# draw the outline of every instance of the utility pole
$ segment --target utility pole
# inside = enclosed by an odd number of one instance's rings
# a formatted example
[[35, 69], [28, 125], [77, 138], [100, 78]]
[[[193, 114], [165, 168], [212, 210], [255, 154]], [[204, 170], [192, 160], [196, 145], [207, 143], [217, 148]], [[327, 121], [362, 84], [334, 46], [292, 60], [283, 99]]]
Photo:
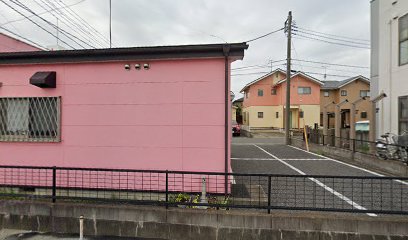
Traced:
[[287, 62], [286, 85], [287, 83], [286, 90], [286, 96], [285, 127], [285, 131], [286, 145], [290, 145], [290, 92], [290, 88], [291, 68], [291, 48], [292, 20], [292, 13], [290, 10], [289, 13], [288, 18], [286, 23], [287, 35]]

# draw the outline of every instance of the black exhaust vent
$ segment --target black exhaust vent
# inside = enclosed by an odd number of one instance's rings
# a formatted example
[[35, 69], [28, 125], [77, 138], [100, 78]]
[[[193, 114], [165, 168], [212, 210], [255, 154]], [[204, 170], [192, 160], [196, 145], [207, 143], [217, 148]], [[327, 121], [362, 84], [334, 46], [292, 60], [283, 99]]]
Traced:
[[52, 72], [54, 71], [50, 72], [36, 72], [30, 79], [30, 84], [34, 85], [41, 88], [56, 88], [56, 72]]

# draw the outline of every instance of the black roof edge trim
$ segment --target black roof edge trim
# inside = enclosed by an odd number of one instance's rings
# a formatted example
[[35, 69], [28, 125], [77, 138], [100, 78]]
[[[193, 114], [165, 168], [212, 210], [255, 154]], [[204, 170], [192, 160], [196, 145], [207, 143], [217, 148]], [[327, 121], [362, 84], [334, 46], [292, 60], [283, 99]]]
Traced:
[[161, 46], [151, 47], [114, 48], [110, 49], [89, 49], [73, 50], [51, 51], [18, 52], [10, 53], [0, 53], [0, 64], [19, 64], [42, 63], [65, 63], [88, 62], [119, 61], [134, 60], [148, 60], [171, 59], [209, 58], [221, 58], [225, 57], [224, 53], [225, 45], [229, 45], [230, 49], [229, 56], [242, 59], [244, 55], [244, 51], [249, 47], [246, 43], [234, 43], [232, 44], [216, 44], [194, 45]]

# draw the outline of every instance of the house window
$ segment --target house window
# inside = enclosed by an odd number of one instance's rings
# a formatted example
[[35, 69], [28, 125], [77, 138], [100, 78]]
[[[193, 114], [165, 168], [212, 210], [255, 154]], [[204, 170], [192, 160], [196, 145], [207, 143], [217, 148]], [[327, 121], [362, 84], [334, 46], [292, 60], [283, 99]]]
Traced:
[[311, 88], [309, 87], [298, 87], [298, 94], [303, 95], [307, 95], [311, 94]]
[[408, 14], [407, 14], [400, 18], [399, 19], [399, 65], [404, 65], [408, 63]]
[[249, 92], [245, 92], [245, 98], [248, 98], [249, 96]]
[[299, 113], [299, 118], [303, 118], [304, 117], [304, 113], [305, 112], [301, 111]]
[[367, 118], [367, 112], [364, 112], [364, 111], [360, 113], [360, 117], [363, 119]]
[[279, 118], [279, 112], [276, 112], [276, 118]]
[[0, 98], [0, 141], [15, 142], [13, 141], [28, 142], [56, 142], [60, 141], [60, 97], [43, 97], [19, 98]]
[[277, 89], [276, 88], [272, 88], [271, 91], [271, 95], [277, 95]]
[[329, 97], [329, 91], [324, 91], [324, 97]]
[[258, 96], [263, 96], [263, 90], [262, 89], [258, 89]]
[[347, 96], [347, 90], [341, 90], [341, 96]]
[[246, 122], [246, 112], [243, 112], [243, 122]]
[[360, 97], [369, 97], [370, 95], [370, 91], [368, 90], [360, 90]]
[[399, 129], [399, 133], [402, 134], [403, 131], [408, 131], [408, 96], [403, 96], [405, 97], [399, 97], [398, 116]]
[[263, 118], [263, 112], [258, 112], [258, 118]]

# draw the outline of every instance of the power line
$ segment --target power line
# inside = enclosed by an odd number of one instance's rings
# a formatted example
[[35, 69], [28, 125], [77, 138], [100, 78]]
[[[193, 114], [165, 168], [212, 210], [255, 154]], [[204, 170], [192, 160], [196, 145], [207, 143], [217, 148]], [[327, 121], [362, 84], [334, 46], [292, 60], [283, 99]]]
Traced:
[[109, 39], [101, 33], [95, 28], [90, 24], [83, 18], [68, 6], [60, 0], [59, 2], [65, 6], [67, 6], [67, 8], [63, 8], [67, 10], [68, 10], [74, 14], [76, 16], [79, 21], [79, 22], [84, 23], [84, 27], [85, 26], [92, 31], [93, 31], [98, 35], [107, 43], [109, 44]]
[[[55, 1], [58, 5], [63, 7], [61, 9], [65, 10], [68, 14], [69, 15], [73, 17], [74, 19], [73, 21], [78, 20], [75, 22], [77, 22], [80, 28], [87, 32], [94, 37], [99, 44], [104, 46], [104, 44], [110, 45], [109, 44], [109, 40], [102, 34], [96, 29], [91, 25], [83, 18], [79, 15], [62, 1], [61, 0], [59, 1]], [[46, 1], [52, 3], [53, 1], [48, 0]]]
[[[230, 70], [239, 70], [249, 68], [264, 67], [268, 67], [270, 66], [266, 64], [262, 65], [257, 64], [257, 65], [242, 66], [242, 67], [233, 68]], [[271, 61], [268, 63], [276, 63], [284, 61], [286, 61], [286, 59], [280, 59], [282, 60]]]
[[349, 47], [365, 49], [370, 49], [370, 47], [366, 47], [354, 45], [342, 43], [329, 41], [322, 39], [317, 38], [303, 35], [296, 33], [292, 33], [296, 36], [300, 37], [300, 39], [304, 38], [312, 40], [314, 40], [327, 43], [330, 44], [345, 46]]
[[[56, 30], [60, 30], [62, 34], [72, 41], [76, 43], [78, 45], [83, 48], [85, 48], [85, 47], [73, 39], [74, 38], [78, 40], [84, 44], [90, 47], [95, 48], [95, 47], [86, 42], [72, 34], [60, 28], [59, 28], [54, 24], [45, 19], [37, 14], [32, 10], [18, 0], [9, 0], [18, 6], [33, 14], [37, 17], [39, 18], [52, 27]], [[73, 47], [62, 40], [60, 40], [64, 43], [71, 47]], [[40, 25], [36, 23], [30, 19], [30, 20], [38, 26], [40, 26]], [[53, 36], [57, 38], [59, 37], [51, 33]], [[16, 11], [21, 14], [21, 13], [16, 10], [14, 11]], [[2, 0], [1, 1], [4, 3], [4, 1]], [[50, 33], [51, 32], [47, 31], [48, 32]]]
[[[293, 47], [293, 49], [296, 55], [296, 57], [300, 57], [299, 56], [297, 52], [293, 41], [291, 39], [291, 43]], [[299, 64], [302, 70], [303, 70], [303, 68], [302, 64]], [[294, 64], [292, 63], [291, 63], [292, 65]]]
[[[62, 18], [61, 22], [70, 29], [80, 35], [83, 39], [87, 39], [89, 34], [89, 40], [91, 39], [95, 41], [99, 46], [103, 46], [94, 39], [89, 33], [85, 31], [72, 19], [67, 17], [61, 10], [57, 10], [57, 14], [60, 13], [59, 16], [58, 16], [51, 12], [49, 13], [57, 19], [61, 19]], [[34, 2], [42, 8], [46, 10], [48, 10], [42, 5], [44, 5], [51, 9], [57, 9], [57, 7], [53, 3], [49, 1], [45, 2], [44, 0], [39, 0], [43, 3], [41, 4], [36, 1], [38, 0], [34, 0]], [[76, 30], [68, 23], [73, 23], [73, 26], [78, 30]], [[92, 45], [86, 44], [89, 46], [94, 48], [94, 46]], [[57, 31], [61, 30], [57, 27]], [[82, 32], [83, 34], [80, 33]]]
[[322, 35], [325, 35], [339, 38], [348, 39], [356, 41], [368, 42], [369, 44], [370, 40], [364, 39], [362, 39], [349, 37], [338, 35], [330, 34], [322, 32], [317, 31], [304, 28], [297, 26], [293, 26], [294, 28], [315, 33]]
[[[318, 70], [324, 69], [332, 72], [347, 73], [359, 75], [363, 75], [366, 73], [362, 72], [357, 72], [344, 69], [335, 69], [331, 68], [327, 69], [326, 67], [322, 66], [314, 66], [306, 65], [298, 63], [292, 63], [292, 65], [297, 66], [299, 66], [302, 72], [306, 70], [304, 69], [320, 69]], [[269, 69], [270, 66], [265, 66], [267, 65], [262, 66], [260, 65], [257, 67], [245, 69], [238, 69], [234, 71], [237, 74], [246, 74], [246, 72], [240, 72], [243, 71], [251, 71], [259, 69], [260, 71]], [[282, 66], [282, 67], [286, 66], [286, 63], [282, 63], [284, 64], [278, 64], [275, 66]], [[248, 73], [251, 74], [253, 74], [253, 72]], [[361, 71], [365, 71], [367, 70], [363, 70]], [[259, 72], [254, 72], [257, 73]], [[260, 72], [263, 73], [265, 72]], [[327, 72], [326, 75], [327, 77]]]
[[321, 38], [324, 38], [337, 41], [348, 43], [350, 44], [363, 45], [368, 47], [369, 45], [369, 43], [365, 43], [353, 41], [340, 39], [341, 38], [330, 37], [318, 34], [313, 33], [300, 30], [295, 30], [293, 31], [298, 32], [309, 35]]
[[284, 30], [284, 28], [279, 28], [281, 29], [276, 30], [260, 36], [246, 41], [243, 41], [247, 43], [254, 41], [255, 41], [268, 36], [270, 35], [278, 32]]
[[[326, 69], [330, 71], [341, 72], [351, 73], [358, 74], [362, 74], [362, 72], [357, 72], [348, 70], [338, 69], [328, 68], [324, 66], [315, 66], [305, 65], [297, 63], [293, 63], [292, 65], [298, 65], [302, 67], [316, 69]], [[363, 70], [366, 71], [368, 70]]]
[[237, 76], [252, 75], [263, 74], [267, 74], [271, 72], [255, 72], [253, 73], [249, 73], [235, 74], [230, 75], [233, 76]]
[[[2, 16], [6, 21], [7, 23], [9, 20], [5, 15], [0, 12], [0, 16]], [[16, 27], [14, 24], [10, 24], [14, 29], [15, 30], [19, 33], [21, 34], [21, 33]], [[3, 23], [2, 26], [4, 25]]]
[[304, 73], [311, 74], [320, 75], [324, 76], [324, 75], [328, 76], [337, 77], [341, 77], [350, 78], [354, 76], [351, 76], [344, 75], [328, 74], [323, 73], [309, 72], [305, 72], [301, 71]]
[[[34, 21], [29, 18], [29, 17], [24, 14], [20, 12], [12, 6], [7, 3], [3, 0], [0, 0], [3, 4], [7, 5], [8, 7], [12, 9], [16, 12], [22, 16], [26, 18], [31, 22], [46, 32], [54, 37], [56, 37], [53, 33], [49, 31]], [[61, 42], [62, 42], [73, 49], [75, 49], [75, 47], [74, 47], [63, 40], [61, 38]]]
[[323, 62], [309, 60], [297, 59], [291, 59], [295, 61], [306, 62], [318, 64], [323, 64], [328, 65], [339, 66], [344, 67], [357, 68], [369, 69], [369, 67], [362, 66], [350, 65], [342, 64], [338, 64]]
[[18, 37], [35, 46], [36, 47], [40, 48], [41, 49], [48, 49], [35, 42], [16, 33], [8, 29], [1, 26], [0, 25], [0, 29], [2, 29], [10, 34], [14, 35]]
[[[1, 26], [3, 26], [16, 22], [22, 21], [27, 19], [28, 18], [24, 17], [22, 18], [21, 18], [5, 22], [6, 23], [1, 24]], [[77, 5], [87, 0], [81, 0], [77, 2], [69, 5], [67, 6], [69, 7]], [[53, 9], [51, 10], [38, 13], [38, 15], [42, 15], [48, 13], [52, 11], [55, 11], [59, 9]], [[30, 18], [36, 15], [31, 15], [27, 17]]]
[[[309, 74], [321, 75], [324, 76], [324, 75], [334, 77], [338, 77], [349, 78], [354, 76], [346, 75], [328, 74], [315, 72], [303, 71], [292, 71], [295, 72], [299, 72]], [[241, 76], [250, 75], [267, 74], [272, 72], [266, 72], [262, 71], [264, 72], [259, 72], [243, 73], [233, 74], [230, 76]]]

